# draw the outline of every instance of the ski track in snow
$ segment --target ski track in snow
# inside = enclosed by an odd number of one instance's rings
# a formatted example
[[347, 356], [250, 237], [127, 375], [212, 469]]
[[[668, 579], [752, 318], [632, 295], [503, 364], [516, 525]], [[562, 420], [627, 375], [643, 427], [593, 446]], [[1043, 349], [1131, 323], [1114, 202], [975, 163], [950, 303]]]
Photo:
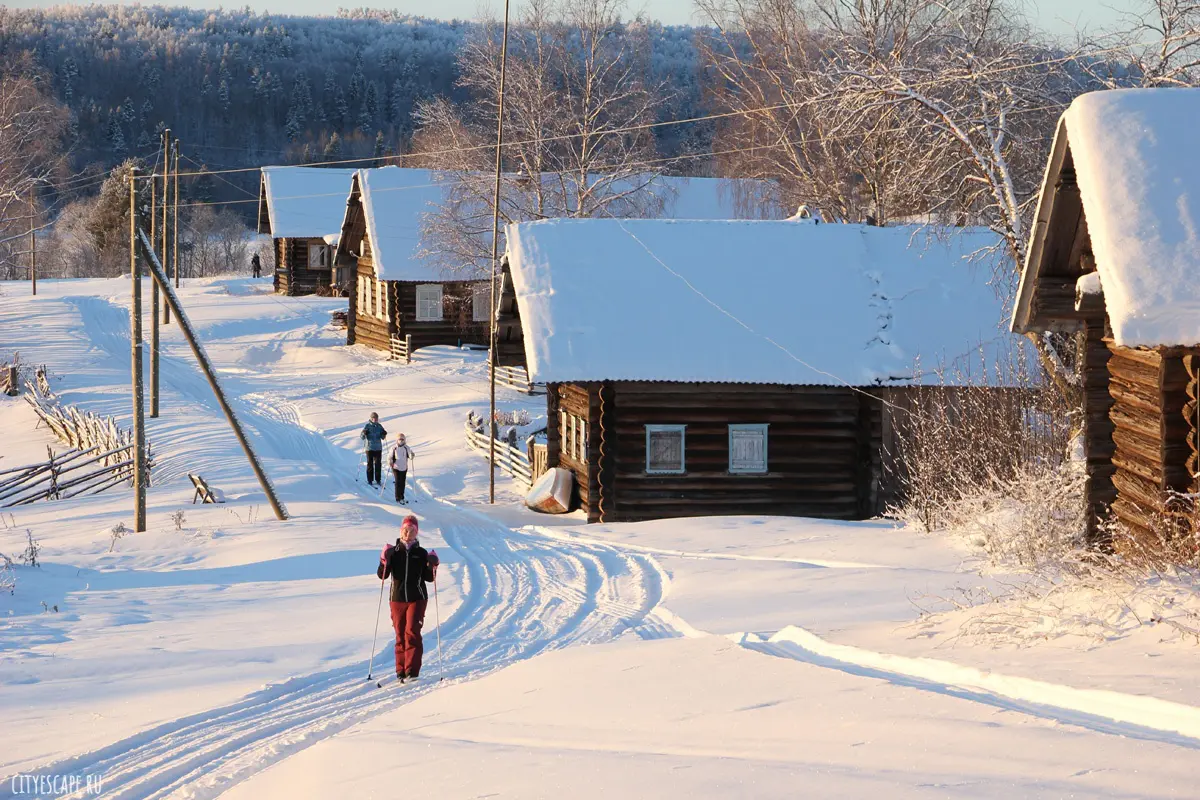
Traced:
[[[439, 676], [450, 682], [470, 680], [542, 652], [576, 644], [605, 642], [630, 633], [649, 639], [683, 635], [665, 616], [656, 613], [666, 590], [666, 575], [651, 557], [601, 543], [560, 541], [533, 531], [516, 532], [475, 511], [435, 499], [421, 483], [416, 490], [427, 502], [429, 528], [437, 530], [463, 561], [462, 602], [441, 627], [446, 666], [439, 663], [435, 634], [427, 628], [425, 677], [416, 683], [378, 688], [364, 679], [361, 662], [269, 685], [233, 703], [158, 725], [100, 749], [43, 766], [40, 774], [103, 774], [105, 797], [123, 800], [158, 798], [214, 798], [240, 782], [296, 752], [349, 727], [401, 706], [437, 688]], [[318, 432], [303, 426], [295, 404], [268, 391], [244, 392], [246, 380], [223, 373], [223, 380], [239, 414], [278, 457], [302, 457], [318, 464], [350, 464], [356, 454], [335, 446]], [[92, 346], [117, 359], [128, 353], [129, 339], [121, 334], [127, 313], [111, 302], [87, 297], [66, 299], [85, 319], [84, 329]], [[163, 385], [216, 413], [210, 389], [193, 365], [168, 356], [165, 347], [160, 365]], [[391, 674], [392, 644], [388, 639], [374, 657], [380, 675]], [[0, 787], [0, 797], [15, 797], [7, 780]], [[360, 493], [367, 504], [377, 498], [365, 488]], [[85, 797], [83, 792], [63, 797]]]

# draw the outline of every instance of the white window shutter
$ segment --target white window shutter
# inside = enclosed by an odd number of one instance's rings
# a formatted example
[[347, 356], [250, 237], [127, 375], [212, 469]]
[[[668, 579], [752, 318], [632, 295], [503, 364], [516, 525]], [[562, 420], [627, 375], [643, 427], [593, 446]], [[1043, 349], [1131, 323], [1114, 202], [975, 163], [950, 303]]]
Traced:
[[730, 473], [767, 473], [767, 424], [738, 424], [729, 426], [729, 464], [728, 468]]

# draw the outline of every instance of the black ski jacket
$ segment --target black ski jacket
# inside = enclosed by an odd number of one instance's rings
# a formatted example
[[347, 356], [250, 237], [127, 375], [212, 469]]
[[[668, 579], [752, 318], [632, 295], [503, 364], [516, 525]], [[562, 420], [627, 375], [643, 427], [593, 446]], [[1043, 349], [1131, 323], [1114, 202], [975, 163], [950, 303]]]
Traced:
[[377, 575], [380, 579], [392, 578], [390, 597], [391, 602], [410, 602], [429, 599], [425, 582], [432, 582], [434, 578], [428, 552], [416, 542], [412, 547], [407, 550], [402, 543], [390, 549], [385, 560], [378, 566]]

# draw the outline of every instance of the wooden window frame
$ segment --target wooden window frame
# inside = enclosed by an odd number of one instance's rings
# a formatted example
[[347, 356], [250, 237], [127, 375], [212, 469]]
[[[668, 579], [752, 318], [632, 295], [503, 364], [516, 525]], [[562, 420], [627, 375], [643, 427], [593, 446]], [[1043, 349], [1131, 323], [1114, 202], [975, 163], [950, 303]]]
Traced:
[[382, 321], [388, 321], [387, 284], [386, 282], [376, 278], [375, 283], [377, 294], [375, 307], [376, 317]]
[[[415, 291], [415, 319], [419, 322], [438, 322], [444, 320], [444, 288], [442, 284], [438, 283], [431, 284], [417, 284]], [[422, 316], [422, 300], [421, 298], [422, 290], [427, 290], [432, 288], [436, 288], [438, 293], [438, 314], [436, 317]]]
[[[732, 475], [761, 475], [769, 473], [769, 423], [740, 423], [728, 425], [728, 456], [727, 463], [728, 473]], [[754, 468], [738, 468], [733, 464], [734, 450], [733, 442], [735, 431], [751, 431], [760, 433], [762, 437], [763, 451], [762, 469]]]
[[[655, 424], [646, 424], [645, 429], [645, 473], [649, 475], [681, 475], [686, 474], [686, 424], [671, 425]], [[652, 468], [650, 461], [651, 455], [651, 433], [678, 432], [680, 436], [680, 467], [676, 469], [666, 469]]]
[[[477, 322], [486, 322], [490, 321], [491, 316], [490, 301], [491, 303], [490, 290], [490, 285], [486, 282], [480, 282], [473, 285], [472, 292], [472, 321]], [[480, 314], [482, 306], [482, 317]]]
[[[328, 245], [324, 244], [318, 244], [310, 242], [307, 246], [306, 257], [306, 264], [308, 269], [317, 269], [328, 268], [328, 256], [327, 258]], [[312, 262], [313, 258], [314, 248], [319, 249], [319, 263], [315, 265]]]

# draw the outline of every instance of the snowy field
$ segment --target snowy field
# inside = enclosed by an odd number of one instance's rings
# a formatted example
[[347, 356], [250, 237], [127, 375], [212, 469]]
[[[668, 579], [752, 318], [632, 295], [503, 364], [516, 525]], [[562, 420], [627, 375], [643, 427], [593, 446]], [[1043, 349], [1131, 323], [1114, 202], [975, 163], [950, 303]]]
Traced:
[[[547, 517], [523, 510], [509, 478], [498, 476], [497, 506], [486, 505], [486, 464], [464, 445], [463, 420], [487, 407], [484, 354], [445, 348], [420, 351], [410, 367], [353, 347], [327, 321], [345, 300], [274, 297], [268, 280], [229, 279], [188, 283], [181, 297], [293, 519], [277, 523], [176, 328], [164, 328], [161, 417], [146, 423], [156, 462], [146, 533], [113, 538], [115, 524], [133, 525], [129, 490], [11, 510], [0, 525], [0, 553], [19, 555], [29, 530], [42, 547], [40, 568], [18, 566], [16, 592], [0, 596], [0, 798], [34, 796], [20, 776], [91, 776], [111, 798], [395, 798], [406, 785], [438, 798], [509, 797], [1191, 797], [1200, 730], [1195, 647], [1151, 631], [1111, 642], [1057, 641], [1034, 647], [972, 646], [954, 638], [955, 616], [919, 621], [919, 605], [980, 579], [976, 554], [958, 539], [922, 536], [881, 521], [852, 524], [781, 518], [720, 518], [588, 527], [579, 515]], [[130, 420], [127, 281], [41, 282], [36, 300], [25, 285], [0, 284], [0, 356], [47, 365], [62, 401]], [[361, 481], [358, 432], [373, 409], [391, 434], [403, 430], [417, 455], [410, 491], [424, 546], [436, 548], [445, 565], [427, 620], [426, 667], [417, 683], [376, 689], [365, 680], [379, 588], [373, 570], [381, 544], [394, 539], [403, 510]], [[0, 469], [44, 458], [49, 439], [22, 400], [0, 398]], [[188, 472], [198, 472], [230, 498], [225, 505], [192, 505]], [[545, 415], [544, 401], [501, 388], [500, 408]], [[386, 620], [374, 653], [377, 674], [392, 671]], [[440, 612], [443, 664], [432, 625]]]

